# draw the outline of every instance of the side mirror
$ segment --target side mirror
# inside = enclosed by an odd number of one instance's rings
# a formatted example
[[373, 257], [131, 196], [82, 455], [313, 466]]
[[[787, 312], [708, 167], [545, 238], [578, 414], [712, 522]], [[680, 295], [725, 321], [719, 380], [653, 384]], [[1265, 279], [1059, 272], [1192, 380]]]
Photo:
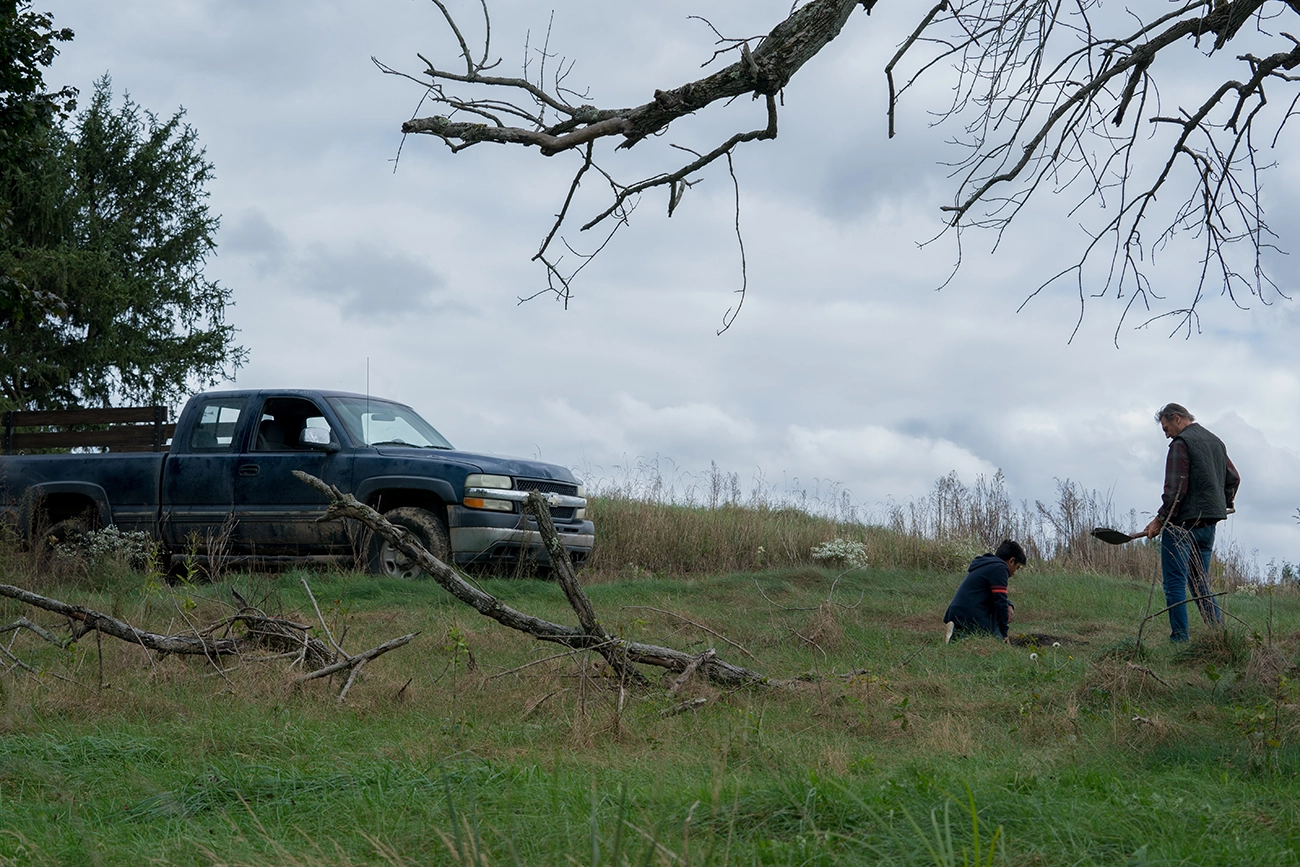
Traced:
[[323, 428], [307, 427], [302, 430], [299, 439], [299, 443], [303, 448], [330, 453], [338, 452], [341, 447], [332, 437], [330, 430]]

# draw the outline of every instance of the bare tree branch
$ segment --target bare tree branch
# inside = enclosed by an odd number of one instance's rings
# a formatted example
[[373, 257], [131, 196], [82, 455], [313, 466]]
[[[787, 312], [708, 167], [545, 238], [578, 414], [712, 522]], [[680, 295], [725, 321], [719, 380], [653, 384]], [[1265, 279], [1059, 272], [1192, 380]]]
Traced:
[[[315, 639], [304, 639], [308, 627], [279, 618], [268, 617], [254, 609], [246, 609], [203, 630], [193, 630], [192, 634], [170, 635], [154, 633], [139, 629], [124, 621], [98, 611], [40, 595], [12, 585], [0, 584], [0, 595], [66, 617], [73, 627], [72, 638], [57, 643], [66, 646], [91, 631], [104, 634], [155, 652], [182, 655], [203, 655], [211, 659], [223, 655], [236, 655], [247, 649], [256, 648], [284, 650], [303, 644], [313, 664], [328, 661], [330, 654], [324, 644]], [[236, 624], [244, 625], [244, 634], [216, 637], [215, 633]], [[36, 631], [48, 640], [47, 634]]]
[[[890, 63], [889, 75], [905, 54], [931, 44], [939, 49], [920, 58], [921, 73], [932, 74], [939, 58], [952, 64], [958, 76], [953, 101], [940, 121], [962, 124], [965, 157], [953, 166], [958, 186], [953, 204], [945, 207], [953, 232], [968, 227], [992, 229], [999, 238], [1039, 189], [1081, 191], [1071, 213], [1087, 202], [1111, 214], [1088, 233], [1081, 255], [1030, 293], [1031, 299], [1061, 278], [1072, 278], [1080, 293], [1080, 322], [1087, 298], [1126, 298], [1116, 332], [1136, 304], [1147, 310], [1164, 298], [1153, 290], [1148, 274], [1152, 254], [1184, 234], [1201, 240], [1201, 274], [1188, 299], [1143, 320], [1141, 326], [1170, 316], [1189, 334], [1196, 330], [1198, 306], [1214, 286], [1240, 307], [1249, 297], [1265, 303], [1281, 293], [1265, 272], [1262, 251], [1272, 248], [1273, 234], [1265, 221], [1258, 193], [1260, 164], [1250, 134], [1267, 103], [1266, 86], [1271, 82], [1295, 82], [1286, 72], [1300, 64], [1300, 44], [1283, 34], [1287, 49], [1259, 58], [1247, 53], [1237, 56], [1250, 72], [1244, 80], [1222, 80], [1194, 107], [1173, 116], [1161, 116], [1155, 87], [1157, 60], [1189, 44], [1208, 57], [1225, 48], [1251, 19], [1259, 22], [1256, 39], [1277, 39], [1263, 29], [1264, 20], [1297, 12], [1296, 6], [1272, 0], [1188, 0], [1135, 30], [1115, 36], [1103, 34], [1095, 0], [951, 0], [941, 14], [927, 18]], [[1174, 182], [1189, 193], [1181, 206], [1159, 209], [1156, 203]], [[1174, 127], [1172, 140], [1155, 134], [1161, 124]], [[1085, 270], [1095, 258], [1100, 275]]]
[[[1068, 217], [1089, 205], [1078, 257], [1049, 276], [1025, 301], [1063, 280], [1078, 294], [1080, 324], [1089, 300], [1111, 296], [1122, 303], [1117, 331], [1132, 314], [1145, 326], [1168, 318], [1189, 335], [1199, 327], [1199, 306], [1216, 289], [1239, 307], [1284, 296], [1267, 272], [1267, 254], [1277, 249], [1261, 203], [1259, 174], [1270, 167], [1251, 131], [1267, 123], [1274, 147], [1300, 96], [1270, 106], [1269, 89], [1296, 89], [1300, 42], [1273, 25], [1300, 13], [1298, 0], [1179, 0], [1144, 22], [1138, 7], [1112, 12], [1097, 0], [943, 0], [917, 10], [917, 22], [883, 66], [888, 92], [888, 134], [895, 134], [897, 102], [922, 78], [943, 77], [939, 91], [953, 94], [935, 121], [957, 130], [952, 142], [962, 153], [950, 166], [955, 187], [952, 203], [942, 209], [959, 251], [963, 231], [989, 229], [997, 243], [1031, 200], [1069, 191]], [[584, 154], [562, 206], [535, 257], [545, 268], [548, 292], [568, 304], [573, 279], [626, 223], [641, 193], [667, 186], [669, 215], [703, 171], [747, 143], [777, 137], [777, 102], [792, 77], [837, 37], [859, 4], [870, 14], [875, 0], [812, 0], [794, 9], [763, 37], [728, 38], [703, 17], [719, 45], [705, 65], [734, 50], [740, 57], [712, 74], [663, 90], [641, 106], [604, 108], [570, 99], [574, 92], [563, 84], [574, 63], [561, 57], [553, 81], [547, 79], [551, 28], [539, 53], [527, 48], [522, 78], [488, 74], [490, 22], [485, 4], [484, 50], [477, 60], [465, 34], [441, 0], [434, 0], [458, 44], [464, 72], [444, 70], [420, 55], [426, 69], [416, 77], [379, 64], [385, 72], [422, 82], [423, 99], [447, 109], [444, 114], [408, 119], [402, 132], [439, 136], [454, 152], [479, 143], [523, 145], [549, 156], [576, 149]], [[600, 166], [602, 142], [626, 149], [670, 129], [675, 121], [747, 95], [765, 100], [767, 125], [723, 136], [713, 148], [691, 151], [697, 158], [634, 181], [620, 181]], [[583, 232], [610, 220], [613, 228], [593, 253], [579, 254], [577, 268], [568, 269], [549, 251], [570, 220], [579, 183], [594, 170], [609, 181], [609, 200], [580, 224]], [[1182, 79], [1186, 64], [1214, 58], [1242, 40], [1271, 50], [1236, 54], [1244, 74], [1214, 81], [1177, 112], [1162, 113], [1157, 76]], [[1153, 255], [1185, 237], [1195, 243], [1201, 273], [1186, 297], [1160, 292], [1151, 281]]]
[[[628, 663], [651, 665], [678, 672], [684, 671], [697, 656], [673, 649], [624, 640], [605, 633], [588, 602], [579, 601], [575, 609], [584, 625], [572, 627], [554, 623], [517, 610], [472, 584], [455, 569], [432, 556], [409, 531], [391, 524], [378, 512], [335, 487], [296, 469], [292, 475], [330, 498], [331, 505], [319, 520], [357, 519], [400, 550], [454, 597], [490, 619], [540, 640], [575, 649], [590, 649], [602, 654], [617, 671]], [[763, 675], [713, 657], [701, 666], [712, 681], [729, 686], [768, 683]], [[537, 523], [555, 568], [561, 569], [568, 564], [567, 555], [549, 519], [548, 512], [545, 519]], [[571, 586], [565, 587], [565, 593], [585, 597], [568, 567]]]

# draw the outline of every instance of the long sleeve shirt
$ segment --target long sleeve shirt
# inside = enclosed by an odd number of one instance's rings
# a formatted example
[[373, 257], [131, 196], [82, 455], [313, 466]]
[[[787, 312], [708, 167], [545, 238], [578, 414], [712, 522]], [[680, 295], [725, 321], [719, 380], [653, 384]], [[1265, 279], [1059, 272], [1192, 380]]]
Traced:
[[1009, 617], [1011, 606], [1008, 597], [1009, 570], [1007, 564], [991, 554], [985, 554], [975, 559], [970, 565], [968, 572], [944, 615], [945, 622], [954, 622], [958, 628], [965, 630], [981, 630], [1003, 638], [1007, 637]]
[[[1162, 504], [1157, 514], [1163, 523], [1167, 523], [1172, 515], [1177, 518], [1176, 507], [1184, 501], [1188, 491], [1190, 468], [1190, 455], [1188, 447], [1183, 440], [1176, 438], [1170, 444], [1167, 456]], [[1227, 476], [1224, 489], [1228, 509], [1234, 508], [1235, 496], [1240, 484], [1240, 475], [1229, 457], [1227, 464]]]

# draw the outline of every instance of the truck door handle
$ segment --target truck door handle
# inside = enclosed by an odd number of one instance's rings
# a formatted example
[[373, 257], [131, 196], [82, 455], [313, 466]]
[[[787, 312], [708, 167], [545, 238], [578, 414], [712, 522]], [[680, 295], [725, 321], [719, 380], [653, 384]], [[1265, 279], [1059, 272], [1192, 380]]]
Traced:
[[239, 466], [239, 475], [242, 477], [250, 477], [258, 475], [260, 470], [259, 466], [254, 464], [245, 464]]

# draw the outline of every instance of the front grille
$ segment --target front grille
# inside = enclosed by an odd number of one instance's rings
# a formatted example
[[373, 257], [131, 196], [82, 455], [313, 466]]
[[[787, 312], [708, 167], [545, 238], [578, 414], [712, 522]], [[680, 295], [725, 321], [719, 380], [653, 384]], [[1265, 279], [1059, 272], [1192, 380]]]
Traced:
[[569, 483], [527, 479], [516, 479], [516, 487], [521, 490], [528, 491], [537, 491], [543, 493], [553, 493], [572, 496], [577, 496], [577, 485]]
[[[571, 496], [577, 496], [577, 485], [573, 484], [546, 480], [522, 479], [516, 479], [516, 487], [521, 490], [528, 491], [537, 491], [541, 493], [552, 493]], [[575, 509], [571, 507], [555, 507], [551, 509], [552, 521], [572, 521], [575, 516]]]

